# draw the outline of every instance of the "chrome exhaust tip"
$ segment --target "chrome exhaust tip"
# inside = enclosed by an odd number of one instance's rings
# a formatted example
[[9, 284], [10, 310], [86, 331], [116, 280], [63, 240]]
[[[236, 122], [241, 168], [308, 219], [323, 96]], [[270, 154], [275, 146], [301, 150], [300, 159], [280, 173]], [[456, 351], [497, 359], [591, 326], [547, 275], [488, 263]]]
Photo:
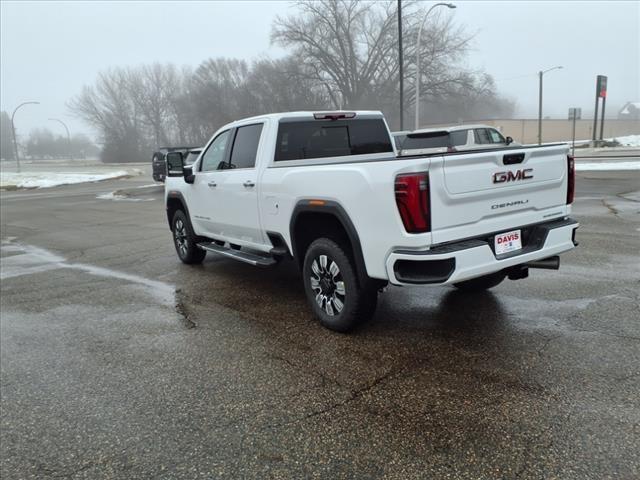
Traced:
[[560, 257], [556, 255], [556, 256], [549, 257], [545, 259], [537, 260], [526, 263], [522, 266], [526, 268], [549, 269], [554, 270], [558, 270], [560, 266]]

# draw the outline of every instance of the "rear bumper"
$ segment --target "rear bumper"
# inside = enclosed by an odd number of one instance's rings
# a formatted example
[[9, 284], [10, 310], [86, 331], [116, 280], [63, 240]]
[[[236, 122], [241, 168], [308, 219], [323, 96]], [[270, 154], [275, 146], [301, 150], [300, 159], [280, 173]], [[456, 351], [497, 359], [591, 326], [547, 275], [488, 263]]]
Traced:
[[496, 256], [493, 250], [492, 240], [493, 235], [437, 246], [427, 251], [412, 251], [398, 250], [391, 253], [386, 260], [386, 269], [390, 283], [397, 285], [435, 284], [446, 285], [478, 277], [536, 260], [544, 259], [573, 249], [577, 244], [575, 240], [575, 230], [580, 226], [575, 220], [569, 218], [562, 220], [522, 227], [527, 234], [527, 240], [520, 251], [509, 254]]

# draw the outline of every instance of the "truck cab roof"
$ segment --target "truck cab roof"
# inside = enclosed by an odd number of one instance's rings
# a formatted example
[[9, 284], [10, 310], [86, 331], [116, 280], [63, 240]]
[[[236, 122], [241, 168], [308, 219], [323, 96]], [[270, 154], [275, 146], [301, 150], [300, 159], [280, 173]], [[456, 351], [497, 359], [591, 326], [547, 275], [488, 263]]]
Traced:
[[380, 111], [366, 110], [350, 111], [334, 110], [332, 111], [303, 111], [283, 112], [260, 115], [237, 120], [226, 125], [226, 127], [232, 127], [237, 125], [249, 123], [253, 121], [266, 120], [274, 120], [278, 121], [291, 119], [299, 121], [304, 119], [313, 120], [331, 119], [368, 118], [383, 118], [383, 113]]

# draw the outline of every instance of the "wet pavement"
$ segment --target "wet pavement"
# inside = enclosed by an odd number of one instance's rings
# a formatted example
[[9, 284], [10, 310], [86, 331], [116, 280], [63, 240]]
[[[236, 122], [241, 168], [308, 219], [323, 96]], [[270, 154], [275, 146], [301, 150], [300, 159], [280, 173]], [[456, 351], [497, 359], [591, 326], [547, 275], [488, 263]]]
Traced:
[[0, 194], [1, 216], [0, 475], [3, 479], [34, 478], [294, 478], [631, 479], [640, 477], [640, 229], [638, 172], [580, 173], [574, 215], [581, 223], [579, 249], [563, 256], [561, 271], [532, 271], [528, 280], [504, 282], [489, 293], [469, 295], [447, 288], [390, 288], [381, 296], [375, 319], [350, 335], [335, 334], [320, 327], [309, 314], [297, 270], [291, 261], [267, 271], [209, 255], [202, 266], [183, 266], [175, 256], [158, 187], [136, 188], [151, 183], [141, 178]]

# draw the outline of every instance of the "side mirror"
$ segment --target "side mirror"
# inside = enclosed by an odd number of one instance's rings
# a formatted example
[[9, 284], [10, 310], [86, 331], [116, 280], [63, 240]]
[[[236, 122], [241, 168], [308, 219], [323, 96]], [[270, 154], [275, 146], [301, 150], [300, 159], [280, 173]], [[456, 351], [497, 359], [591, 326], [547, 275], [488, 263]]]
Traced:
[[194, 183], [195, 176], [193, 174], [192, 166], [184, 166], [184, 161], [182, 153], [178, 151], [167, 153], [166, 157], [167, 175], [169, 177], [183, 177], [186, 183]]
[[508, 145], [512, 143], [514, 142], [512, 141], [514, 141], [512, 137], [508, 136], [507, 135], [505, 142], [506, 140], [506, 145]]
[[170, 152], [166, 154], [166, 158], [167, 176], [172, 177], [182, 177], [184, 174], [183, 157], [181, 152]]

